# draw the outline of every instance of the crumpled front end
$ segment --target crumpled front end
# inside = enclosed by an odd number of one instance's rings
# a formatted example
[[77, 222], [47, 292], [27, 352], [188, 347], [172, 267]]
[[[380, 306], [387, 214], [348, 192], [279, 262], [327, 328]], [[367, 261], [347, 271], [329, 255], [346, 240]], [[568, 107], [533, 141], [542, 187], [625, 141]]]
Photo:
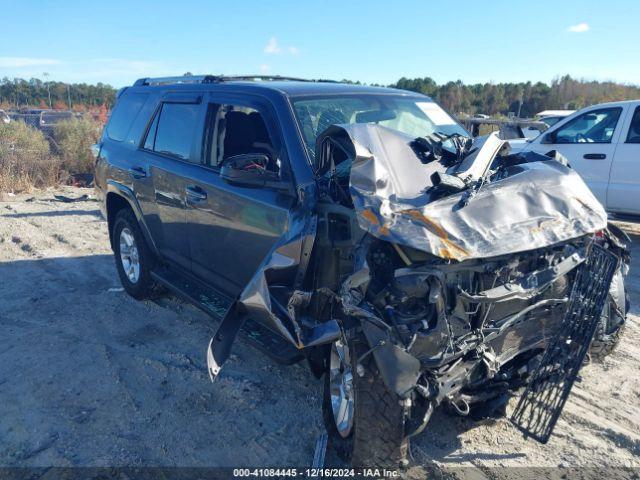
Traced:
[[[214, 379], [229, 356], [231, 344], [247, 319], [259, 323], [305, 356], [315, 374], [332, 373], [331, 354], [336, 346], [365, 345], [345, 376], [364, 371], [363, 363], [369, 355], [375, 360], [375, 373], [403, 410], [403, 432], [409, 436], [422, 432], [436, 406], [445, 403], [462, 416], [483, 405], [497, 405], [524, 384], [551, 371], [568, 385], [561, 398], [566, 399], [577, 370], [568, 371], [563, 365], [581, 365], [614, 276], [621, 278], [625, 268], [625, 246], [607, 226], [606, 213], [579, 176], [559, 157], [534, 154], [509, 155], [505, 143], [493, 135], [473, 143], [463, 137], [453, 139], [455, 152], [444, 152], [445, 135], [417, 140], [372, 123], [329, 127], [317, 140], [316, 184], [308, 185], [290, 214], [290, 225], [231, 307], [210, 344], [207, 356], [210, 376]], [[570, 362], [543, 362], [550, 350], [561, 352]], [[562, 404], [537, 406], [534, 411], [560, 411]], [[542, 438], [548, 438], [554, 424], [546, 421]], [[580, 325], [587, 318], [590, 330], [566, 327]], [[586, 310], [580, 300], [593, 295]], [[556, 339], [569, 332], [568, 343]]]
[[412, 140], [398, 132], [370, 124], [355, 124], [346, 126], [333, 126], [319, 140], [319, 144], [337, 138], [352, 157], [349, 189], [361, 228], [378, 238], [414, 248], [448, 260], [464, 260], [496, 256], [544, 247], [603, 229], [607, 219], [605, 211], [576, 172], [567, 166], [553, 160], [528, 162], [513, 166], [503, 178], [489, 180], [469, 199], [469, 190], [436, 197], [431, 179], [434, 173], [446, 174], [456, 170], [456, 166], [448, 168], [438, 162], [424, 163], [412, 146]]

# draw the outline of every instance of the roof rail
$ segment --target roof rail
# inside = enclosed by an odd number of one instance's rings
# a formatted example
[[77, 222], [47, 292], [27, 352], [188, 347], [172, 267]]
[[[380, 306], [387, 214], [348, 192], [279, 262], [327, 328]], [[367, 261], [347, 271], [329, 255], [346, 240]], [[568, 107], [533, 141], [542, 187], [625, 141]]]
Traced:
[[236, 76], [221, 76], [221, 81], [291, 81], [312, 82], [316, 80], [305, 79], [294, 77], [281, 76], [277, 75], [238, 75]]
[[137, 80], [133, 86], [144, 86], [169, 84], [190, 83], [221, 83], [227, 81], [290, 81], [313, 82], [335, 82], [331, 80], [313, 80], [300, 78], [275, 75], [239, 75], [235, 76], [213, 75], [188, 75], [184, 76], [163, 77], [151, 78], [142, 78]]
[[157, 78], [142, 78], [137, 80], [134, 84], [134, 86], [144, 86], [157, 85], [181, 83], [214, 83], [218, 77], [210, 75], [186, 75], [184, 76], [156, 77]]

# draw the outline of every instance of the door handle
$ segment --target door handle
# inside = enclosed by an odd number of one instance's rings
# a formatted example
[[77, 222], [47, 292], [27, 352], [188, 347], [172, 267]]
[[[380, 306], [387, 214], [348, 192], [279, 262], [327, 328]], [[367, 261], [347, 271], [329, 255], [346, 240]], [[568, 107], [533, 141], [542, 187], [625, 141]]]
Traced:
[[201, 202], [207, 199], [207, 195], [205, 191], [201, 188], [193, 185], [188, 185], [185, 190], [187, 196], [187, 200], [191, 202], [196, 203]]
[[593, 160], [602, 160], [606, 159], [606, 154], [598, 153], [591, 153], [589, 154], [584, 154], [583, 157], [584, 159]]
[[143, 178], [147, 177], [147, 173], [145, 169], [142, 167], [138, 166], [134, 166], [129, 169], [129, 171], [134, 178], [137, 179]]

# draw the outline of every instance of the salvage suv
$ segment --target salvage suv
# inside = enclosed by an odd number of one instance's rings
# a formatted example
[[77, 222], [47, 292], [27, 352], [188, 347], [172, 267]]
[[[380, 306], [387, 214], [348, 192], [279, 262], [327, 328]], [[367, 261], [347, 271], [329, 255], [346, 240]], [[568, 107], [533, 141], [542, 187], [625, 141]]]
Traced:
[[429, 97], [400, 90], [281, 78], [202, 76], [137, 80], [133, 86], [122, 89], [99, 144], [95, 145], [97, 193], [101, 196], [119, 276], [127, 293], [141, 300], [167, 288], [221, 321], [207, 351], [208, 372], [215, 380], [229, 356], [233, 341], [239, 334], [283, 364], [306, 360], [313, 374], [324, 379], [323, 412], [331, 444], [340, 456], [358, 466], [396, 466], [405, 462], [409, 439], [424, 430], [434, 409], [443, 406], [453, 413], [476, 416], [504, 414], [507, 399], [520, 396], [510, 420], [528, 436], [547, 442], [585, 357], [600, 357], [611, 351], [620, 335], [629, 305], [623, 284], [629, 261], [625, 235], [607, 222], [605, 211], [573, 169], [555, 152], [510, 155], [508, 145], [495, 135], [474, 139]]

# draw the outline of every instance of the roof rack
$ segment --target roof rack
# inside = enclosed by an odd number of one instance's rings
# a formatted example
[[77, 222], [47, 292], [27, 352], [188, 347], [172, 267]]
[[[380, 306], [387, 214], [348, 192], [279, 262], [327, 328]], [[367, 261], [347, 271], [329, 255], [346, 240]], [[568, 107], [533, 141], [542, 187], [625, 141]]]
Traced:
[[313, 82], [334, 82], [331, 80], [314, 80], [298, 78], [294, 77], [261, 75], [241, 75], [235, 76], [213, 75], [188, 75], [184, 76], [163, 77], [151, 78], [142, 78], [137, 80], [133, 86], [143, 86], [160, 85], [182, 83], [220, 83], [228, 81], [290, 81]]

